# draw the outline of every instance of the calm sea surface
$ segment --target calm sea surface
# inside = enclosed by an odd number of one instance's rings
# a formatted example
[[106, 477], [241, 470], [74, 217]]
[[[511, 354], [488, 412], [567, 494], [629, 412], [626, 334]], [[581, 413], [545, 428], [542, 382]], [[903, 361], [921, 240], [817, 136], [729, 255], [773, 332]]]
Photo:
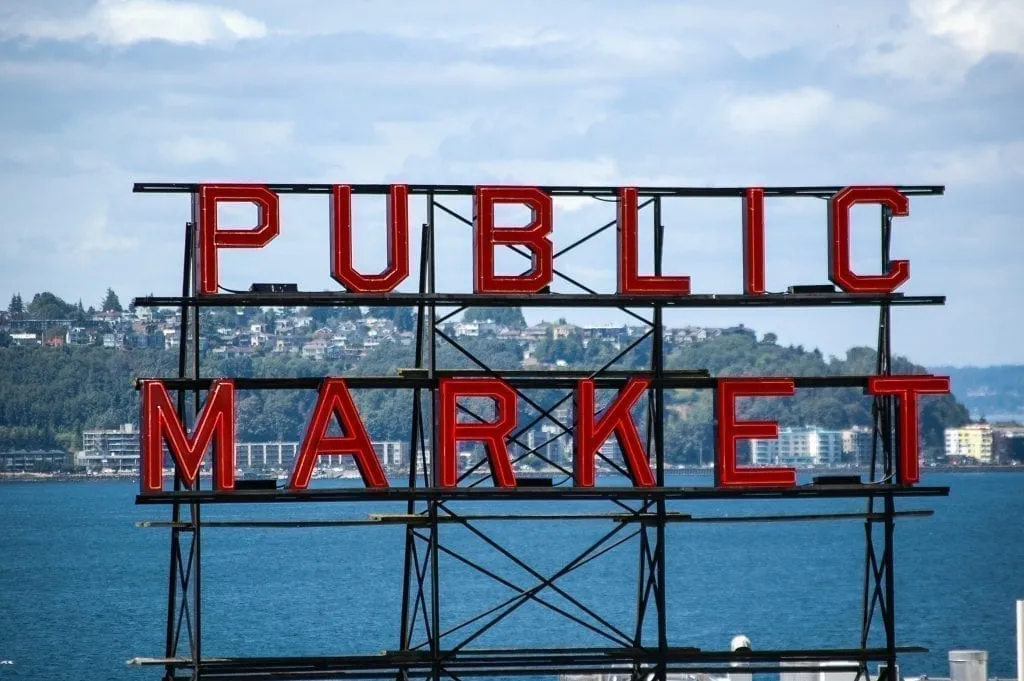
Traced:
[[[135, 483], [0, 483], [0, 662], [0, 679], [156, 679], [161, 670], [125, 666], [127, 658], [163, 655], [169, 530], [135, 527], [137, 520], [168, 520], [169, 508], [134, 506]], [[392, 526], [305, 529], [206, 529], [203, 542], [204, 656], [370, 653], [397, 646], [404, 531]], [[863, 523], [856, 521], [679, 525], [669, 527], [667, 549], [670, 644], [724, 650], [734, 634], [745, 633], [757, 648], [857, 646], [864, 560]], [[901, 657], [902, 673], [948, 676], [947, 650], [959, 648], [988, 649], [990, 676], [1014, 676], [1014, 601], [1024, 598], [1024, 474], [930, 474], [923, 483], [951, 486], [950, 498], [899, 500], [899, 509], [934, 508], [934, 517], [900, 519], [896, 528], [898, 642], [926, 647], [932, 652]], [[479, 524], [485, 534], [512, 548], [542, 574], [551, 574], [617, 525], [608, 520], [531, 524], [492, 521]], [[633, 539], [558, 581], [610, 622], [629, 631], [635, 605], [638, 540]], [[531, 602], [471, 644], [480, 647], [531, 645], [607, 645], [603, 638]], [[442, 561], [442, 626], [448, 628], [507, 599], [514, 592], [448, 557]], [[403, 512], [402, 505], [281, 504], [208, 508], [205, 519], [358, 518], [372, 512]], [[702, 501], [670, 504], [670, 510], [705, 516], [863, 510], [863, 500], [805, 500], [801, 501]], [[526, 589], [537, 580], [463, 528], [444, 525], [441, 542]], [[549, 513], [613, 510], [599, 502], [496, 502], [454, 505], [455, 511], [501, 513], [514, 509]], [[671, 484], [705, 485], [709, 479], [676, 477]], [[446, 641], [457, 645], [472, 628], [453, 633]], [[545, 590], [553, 604], [571, 607], [564, 599]]]

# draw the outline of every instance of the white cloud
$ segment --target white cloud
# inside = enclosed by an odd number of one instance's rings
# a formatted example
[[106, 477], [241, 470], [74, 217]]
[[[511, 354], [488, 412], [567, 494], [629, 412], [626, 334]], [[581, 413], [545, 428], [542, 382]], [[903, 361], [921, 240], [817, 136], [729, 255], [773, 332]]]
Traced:
[[0, 32], [32, 38], [68, 41], [88, 39], [104, 45], [124, 46], [147, 41], [163, 41], [181, 44], [203, 44], [265, 37], [268, 28], [261, 22], [239, 11], [221, 7], [163, 0], [99, 0], [85, 15], [28, 19], [12, 25], [2, 26]]
[[1024, 5], [1018, 0], [910, 0], [910, 9], [929, 34], [948, 39], [972, 60], [977, 61], [990, 54], [999, 53], [1024, 54]]
[[855, 65], [868, 74], [885, 74], [904, 79], [939, 83], [947, 85], [960, 83], [971, 69], [987, 57], [997, 54], [1024, 55], [1024, 4], [1017, 0], [909, 0], [909, 12], [902, 28], [883, 32], [864, 49]]
[[120, 236], [112, 233], [108, 228], [108, 217], [105, 213], [93, 217], [85, 221], [83, 229], [79, 232], [77, 241], [67, 244], [66, 250], [69, 254], [117, 252], [135, 251], [140, 245], [139, 239], [135, 237]]
[[885, 119], [887, 115], [883, 108], [865, 101], [837, 99], [831, 92], [814, 87], [805, 87], [800, 89], [761, 95], [743, 95], [731, 98], [725, 105], [727, 119], [731, 127], [738, 132], [750, 134], [773, 134], [796, 135], [806, 133], [818, 126], [832, 130], [849, 131], [860, 129]]
[[167, 141], [160, 145], [161, 153], [170, 161], [183, 164], [193, 164], [208, 161], [226, 164], [234, 160], [235, 156], [228, 144], [222, 140], [187, 136], [183, 136], [173, 141]]
[[955, 186], [989, 184], [996, 182], [1018, 184], [1024, 180], [1024, 140], [1017, 140], [1002, 144], [989, 144], [932, 151], [928, 153], [915, 154], [908, 164], [916, 174]]
[[[1015, 117], [1020, 101], [1018, 0], [1003, 3], [921, 0], [826, 3], [808, 13], [806, 0], [707, 2], [583, 0], [437, 0], [429, 3], [327, 2], [308, 0], [121, 0], [54, 0], [0, 13], [0, 39], [8, 48], [0, 62], [0, 91], [11, 92], [0, 137], [0, 195], [9, 213], [0, 255], [0, 292], [46, 286], [96, 299], [111, 282], [133, 291], [166, 291], [180, 276], [175, 256], [188, 196], [130, 194], [132, 181], [413, 182], [708, 186], [871, 183], [947, 183], [949, 196], [914, 202], [908, 228], [899, 227], [895, 254], [911, 258], [921, 293], [949, 292], [938, 276], [968, 279], [1002, 308], [1013, 307], [1012, 248], [987, 247], [989, 233], [1012, 234], [1008, 217], [985, 232], [975, 227], [989, 215], [1010, 216], [1024, 173], [1024, 135]], [[665, 203], [667, 270], [691, 274], [698, 289], [735, 290], [740, 262], [737, 200], [685, 200]], [[288, 234], [262, 255], [241, 253], [233, 273], [243, 282], [267, 263], [286, 280], [330, 286], [322, 259], [327, 215], [324, 197], [290, 197], [282, 204]], [[773, 199], [768, 206], [770, 284], [778, 288], [823, 277], [824, 205], [816, 200]], [[734, 317], [802, 343], [841, 352], [850, 342], [838, 326], [808, 325], [803, 315], [766, 312], [750, 320]], [[960, 356], [956, 330], [978, 302], [950, 297], [950, 321], [913, 330], [913, 354]], [[558, 200], [557, 244], [614, 217], [613, 205], [590, 200]], [[612, 230], [567, 255], [566, 271], [584, 278], [614, 271]], [[359, 252], [371, 269], [379, 260], [383, 200], [358, 201]], [[438, 272], [464, 291], [469, 231], [455, 223]], [[166, 60], [166, 50], [96, 50], [148, 41], [215, 45], [264, 36], [253, 50], [174, 49], [180, 59]], [[1019, 357], [1020, 324], [1008, 324], [976, 362]], [[992, 69], [969, 70], [992, 53], [1004, 55]], [[121, 282], [101, 281], [95, 272], [116, 273]], [[956, 244], [948, 234], [964, 234], [970, 244]], [[955, 339], [940, 348], [934, 338]]]

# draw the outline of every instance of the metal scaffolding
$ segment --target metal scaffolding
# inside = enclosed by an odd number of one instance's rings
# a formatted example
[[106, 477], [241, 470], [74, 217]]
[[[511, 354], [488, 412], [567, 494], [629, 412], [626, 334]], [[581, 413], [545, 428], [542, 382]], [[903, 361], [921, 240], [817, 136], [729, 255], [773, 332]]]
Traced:
[[[823, 480], [787, 488], [674, 487], [666, 485], [665, 389], [714, 389], [716, 378], [701, 370], [670, 370], [665, 365], [663, 309], [702, 308], [875, 306], [879, 309], [877, 375], [891, 375], [890, 308], [895, 306], [943, 304], [944, 297], [832, 293], [770, 293], [758, 296], [738, 295], [641, 296], [599, 293], [558, 268], [556, 259], [617, 224], [612, 220], [556, 253], [554, 276], [579, 292], [481, 296], [437, 292], [436, 223], [438, 212], [472, 227], [472, 221], [445, 204], [446, 197], [472, 195], [474, 186], [410, 185], [409, 194], [426, 198], [426, 216], [419, 245], [419, 279], [416, 293], [369, 294], [309, 292], [197, 294], [197, 184], [136, 184], [135, 192], [191, 194], [194, 215], [186, 227], [181, 296], [135, 298], [135, 306], [176, 306], [181, 312], [178, 378], [163, 381], [177, 393], [177, 407], [184, 424], [197, 413], [212, 380], [201, 373], [199, 313], [204, 306], [407, 306], [416, 308], [415, 365], [392, 376], [347, 377], [349, 389], [399, 388], [411, 391], [408, 487], [380, 489], [237, 490], [225, 495], [175, 478], [173, 490], [139, 495], [136, 503], [171, 506], [171, 521], [144, 524], [171, 529], [164, 656], [136, 660], [161, 669], [164, 679], [383, 679], [545, 676], [564, 674], [626, 673], [637, 679], [665, 679], [668, 673], [779, 672], [786, 663], [801, 663], [801, 671], [823, 670], [826, 663], [845, 662], [863, 676], [872, 662], [895, 671], [899, 654], [924, 650], [896, 644], [893, 532], [896, 518], [929, 515], [930, 510], [897, 511], [896, 497], [947, 495], [948, 488], [894, 484], [898, 448], [893, 397], [873, 398], [875, 444], [867, 481], [859, 484]], [[394, 647], [381, 653], [314, 657], [207, 658], [202, 650], [202, 529], [211, 526], [397, 525], [405, 528], [400, 626]], [[708, 650], [675, 645], [669, 640], [666, 592], [672, 585], [666, 557], [666, 527], [675, 523], [833, 520], [852, 519], [864, 522], [865, 554], [860, 647], [852, 649]], [[621, 387], [631, 376], [650, 379], [646, 402], [646, 443], [657, 482], [654, 488], [636, 488], [625, 483], [594, 487], [525, 486], [509, 489], [490, 486], [484, 460], [461, 473], [457, 489], [439, 489], [428, 466], [428, 452], [438, 452], [436, 391], [441, 378], [453, 375], [501, 377], [537, 415], [511, 435], [524, 456], [538, 457], [571, 480], [572, 470], [545, 455], [544, 443], [529, 445], [524, 433], [541, 422], [553, 425], [559, 437], [573, 432], [574, 425], [557, 416], [556, 409], [571, 398], [571, 388], [579, 378], [594, 378], [599, 388]], [[504, 371], [492, 367], [443, 330], [443, 323], [470, 306], [617, 307], [648, 328], [610, 361], [592, 371]], [[564, 522], [579, 520], [609, 520], [609, 531], [554, 572], [545, 573], [481, 528], [481, 521]], [[637, 544], [635, 620], [612, 622], [584, 602], [559, 580], [625, 542]], [[404, 514], [372, 515], [363, 520], [313, 521], [203, 522], [203, 505], [226, 503], [356, 502], [373, 500], [406, 502]], [[473, 643], [526, 603], [537, 603], [607, 641], [605, 647], [479, 648]], [[864, 513], [792, 513], [733, 518], [692, 515], [668, 509], [667, 502], [755, 498], [862, 498], [867, 503]], [[511, 597], [454, 626], [442, 627], [442, 558], [451, 559], [511, 590]], [[653, 212], [653, 272], [661, 275], [664, 248], [663, 201], [680, 197], [743, 197], [743, 188], [640, 188], [641, 207]], [[474, 556], [443, 542], [442, 526], [457, 525], [522, 568], [536, 581], [527, 588], [503, 578]], [[503, 513], [498, 500], [603, 500], [611, 510], [598, 513]], [[236, 378], [239, 389], [316, 389], [324, 377]], [[796, 387], [864, 387], [867, 376], [796, 377]], [[764, 196], [829, 198], [842, 187], [766, 187]], [[541, 187], [548, 195], [616, 199], [616, 187]], [[613, 369], [615, 362], [643, 344], [650, 344], [650, 368], [639, 372]], [[439, 364], [438, 347], [449, 344], [476, 369], [458, 372]], [[270, 185], [278, 194], [329, 194], [331, 185]], [[566, 397], [552, 406], [542, 406], [529, 393], [537, 388], [566, 390]], [[888, 268], [892, 216], [882, 209], [882, 270]], [[464, 512], [459, 503], [494, 499], [494, 513]], [[907, 196], [942, 194], [942, 186], [899, 187]], [[353, 194], [388, 195], [388, 185], [355, 185]], [[868, 647], [876, 626], [884, 630], [885, 646]], [[628, 480], [626, 469], [600, 453], [603, 463]], [[460, 404], [467, 417], [483, 421], [485, 417]]]

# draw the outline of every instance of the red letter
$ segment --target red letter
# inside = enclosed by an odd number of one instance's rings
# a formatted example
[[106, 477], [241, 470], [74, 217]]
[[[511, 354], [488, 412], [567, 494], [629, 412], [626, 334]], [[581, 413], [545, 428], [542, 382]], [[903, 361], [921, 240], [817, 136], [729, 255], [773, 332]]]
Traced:
[[[552, 198], [540, 190], [532, 187], [485, 187], [477, 187], [475, 199], [474, 250], [474, 293], [536, 293], [551, 284], [553, 273], [553, 248], [548, 236], [552, 230]], [[494, 249], [495, 245], [523, 245], [532, 253], [532, 269], [524, 275], [495, 275], [494, 270]], [[494, 209], [497, 204], [521, 204], [530, 208], [532, 216], [529, 225], [521, 228], [499, 227], [494, 226]]]
[[[344, 380], [339, 378], [327, 378], [321, 384], [316, 405], [288, 486], [290, 490], [307, 489], [318, 456], [329, 454], [350, 454], [354, 456], [360, 474], [366, 487], [379, 488], [388, 487], [388, 482]], [[341, 437], [327, 436], [332, 417], [337, 417], [344, 433]]]
[[162, 491], [163, 447], [165, 441], [175, 462], [177, 473], [189, 488], [195, 485], [204, 453], [212, 440], [213, 448], [213, 483], [216, 490], [234, 489], [235, 452], [234, 445], [234, 428], [235, 395], [233, 382], [229, 379], [216, 379], [213, 383], [204, 406], [191, 435], [186, 435], [181, 421], [162, 382], [158, 380], [143, 380], [141, 406], [141, 489], [142, 493]]
[[723, 378], [718, 380], [715, 398], [716, 438], [716, 487], [782, 487], [796, 485], [796, 470], [786, 467], [738, 468], [736, 460], [736, 442], [741, 439], [774, 439], [778, 437], [778, 423], [773, 421], [737, 421], [735, 413], [735, 399], [740, 396], [792, 396], [795, 392], [794, 382], [790, 379], [750, 378]]
[[743, 200], [743, 238], [744, 270], [744, 294], [749, 295], [763, 295], [765, 290], [764, 197], [764, 188], [747, 188]]
[[888, 271], [883, 275], [859, 275], [852, 272], [850, 262], [850, 208], [856, 204], [880, 204], [889, 208], [895, 216], [907, 216], [909, 212], [909, 198], [892, 187], [857, 186], [845, 188], [829, 199], [828, 227], [829, 235], [829, 279], [844, 291], [850, 293], [891, 293], [909, 279], [909, 260], [892, 260]]
[[638, 275], [639, 262], [637, 225], [638, 221], [638, 190], [634, 187], [622, 187], [618, 203], [617, 229], [618, 233], [617, 243], [618, 251], [618, 290], [619, 294], [636, 293], [671, 294], [688, 295], [690, 291], [690, 278], [686, 276]]
[[629, 411], [649, 387], [649, 380], [633, 378], [629, 381], [614, 402], [610, 404], [598, 422], [594, 422], [595, 385], [593, 379], [582, 379], [578, 382], [575, 398], [576, 432], [574, 458], [574, 471], [575, 485], [579, 487], [593, 487], [595, 483], [595, 461], [597, 452], [611, 434], [615, 435], [634, 486], [639, 487], [653, 487], [655, 482], [646, 453], [635, 423]]
[[[266, 187], [259, 185], [201, 185], [199, 191], [200, 200], [199, 237], [200, 294], [216, 294], [219, 287], [217, 253], [218, 248], [262, 248], [278, 235], [280, 230], [278, 196]], [[218, 230], [217, 204], [229, 202], [254, 203], [258, 209], [258, 222], [255, 227], [245, 230]]]
[[901, 375], [903, 376], [869, 377], [866, 392], [872, 395], [893, 395], [897, 397], [899, 412], [898, 425], [899, 463], [897, 470], [897, 478], [900, 484], [910, 485], [920, 481], [920, 465], [918, 455], [918, 423], [917, 394], [945, 394], [950, 392], [950, 381], [948, 377], [925, 375]]
[[[483, 441], [486, 449], [495, 487], [516, 488], [516, 481], [508, 453], [505, 438], [514, 430], [517, 421], [516, 396], [512, 388], [498, 378], [442, 378], [439, 387], [440, 412], [439, 417], [439, 440], [440, 456], [437, 465], [439, 487], [456, 487], [458, 478], [457, 441]], [[457, 400], [461, 397], [482, 397], [495, 399], [496, 420], [492, 422], [468, 423], [458, 421]]]
[[350, 291], [360, 293], [392, 291], [409, 276], [409, 244], [408, 189], [407, 185], [392, 185], [387, 208], [387, 267], [378, 275], [364, 275], [355, 270], [353, 262], [351, 187], [347, 185], [336, 185], [332, 187], [331, 204], [331, 227], [332, 277]]

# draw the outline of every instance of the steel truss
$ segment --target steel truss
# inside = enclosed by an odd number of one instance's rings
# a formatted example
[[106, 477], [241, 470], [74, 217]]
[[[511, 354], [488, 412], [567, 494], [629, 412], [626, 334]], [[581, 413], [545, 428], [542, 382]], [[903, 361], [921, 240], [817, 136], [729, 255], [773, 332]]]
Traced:
[[[886, 681], [900, 654], [925, 650], [896, 645], [893, 533], [896, 517], [930, 516], [930, 510], [897, 511], [896, 496], [945, 496], [948, 488], [895, 485], [897, 441], [893, 398], [876, 397], [873, 405], [875, 441], [868, 481], [862, 484], [812, 484], [789, 488], [749, 489], [665, 486], [664, 389], [679, 387], [713, 389], [715, 378], [702, 371], [668, 370], [663, 361], [663, 309], [669, 307], [830, 306], [871, 305], [879, 308], [877, 375], [891, 375], [891, 306], [943, 304], [942, 296], [820, 294], [696, 295], [680, 298], [601, 294], [555, 267], [555, 276], [580, 293], [492, 296], [439, 293], [436, 289], [436, 218], [440, 212], [471, 227], [472, 221], [444, 204], [444, 197], [471, 195], [473, 186], [412, 185], [409, 191], [426, 198], [427, 218], [420, 237], [418, 292], [368, 296], [345, 293], [233, 293], [210, 296], [197, 295], [195, 254], [198, 184], [137, 184], [135, 192], [190, 193], [194, 217], [186, 227], [182, 296], [136, 298], [136, 306], [178, 306], [182, 321], [178, 378], [164, 381], [177, 392], [179, 415], [196, 414], [211, 380], [200, 372], [199, 313], [202, 306], [275, 305], [396, 305], [416, 308], [415, 365], [394, 376], [348, 378], [351, 389], [393, 388], [412, 391], [408, 488], [371, 489], [241, 490], [226, 493], [186, 486], [176, 477], [173, 491], [137, 496], [137, 503], [171, 505], [171, 520], [139, 523], [172, 530], [164, 657], [134, 660], [163, 668], [164, 679], [377, 679], [501, 677], [591, 673], [631, 673], [633, 678], [663, 679], [672, 672], [729, 673], [741, 662], [745, 673], [778, 672], [785, 663], [801, 663], [808, 672], [826, 663], [844, 662], [864, 676], [870, 663], [880, 663]], [[405, 526], [404, 570], [400, 623], [396, 646], [380, 654], [281, 658], [204, 658], [202, 654], [202, 528], [376, 525]], [[672, 523], [825, 521], [848, 519], [864, 521], [866, 546], [860, 647], [853, 649], [711, 651], [671, 645], [668, 639], [666, 529]], [[524, 434], [543, 421], [556, 427], [554, 438], [573, 433], [573, 425], [557, 417], [556, 410], [571, 399], [571, 386], [581, 377], [594, 378], [599, 388], [613, 388], [638, 375], [651, 380], [646, 403], [646, 444], [654, 464], [656, 488], [490, 487], [483, 460], [462, 473], [457, 490], [433, 487], [427, 452], [437, 452], [435, 392], [440, 378], [454, 374], [502, 377], [538, 415], [511, 435], [521, 452], [516, 460], [534, 455], [569, 477], [572, 471], [542, 453], [546, 442], [530, 447]], [[593, 371], [497, 371], [443, 331], [442, 324], [469, 306], [617, 307], [649, 329], [605, 365]], [[481, 521], [556, 522], [610, 520], [608, 532], [555, 571], [544, 573], [480, 528]], [[630, 541], [637, 545], [635, 618], [631, 624], [610, 621], [558, 583], [562, 578]], [[372, 500], [405, 501], [405, 514], [368, 516], [365, 520], [203, 522], [200, 509], [209, 503], [354, 502]], [[479, 648], [472, 644], [528, 602], [538, 604], [604, 639], [607, 647]], [[667, 501], [736, 498], [840, 498], [865, 498], [865, 513], [811, 513], [716, 518], [668, 510]], [[452, 559], [510, 590], [510, 597], [453, 626], [442, 629], [441, 558]], [[601, 513], [468, 513], [458, 507], [461, 500], [601, 499], [614, 510]], [[509, 580], [442, 540], [442, 526], [463, 527], [484, 545], [522, 568], [535, 581], [527, 587]], [[664, 234], [662, 201], [671, 197], [742, 197], [744, 189], [643, 188], [638, 191], [653, 214], [654, 273], [662, 274]], [[324, 377], [236, 378], [238, 389], [316, 389]], [[797, 377], [797, 387], [863, 387], [865, 376]], [[765, 196], [828, 198], [842, 187], [766, 187]], [[616, 187], [544, 187], [549, 194], [615, 200]], [[625, 372], [611, 367], [649, 339], [650, 370]], [[442, 343], [450, 345], [477, 368], [455, 372], [440, 365], [437, 350]], [[277, 193], [328, 194], [331, 185], [267, 185]], [[527, 392], [537, 388], [568, 390], [560, 402], [545, 408]], [[892, 216], [882, 210], [882, 269], [888, 267]], [[554, 254], [556, 259], [617, 224], [612, 220]], [[356, 185], [353, 194], [387, 195], [388, 185]], [[900, 187], [908, 195], [942, 194], [942, 186]], [[875, 627], [884, 630], [885, 646], [868, 647]], [[626, 477], [621, 464], [599, 454], [604, 464]], [[484, 421], [484, 416], [460, 404], [466, 417]], [[528, 251], [511, 248], [528, 259]]]

